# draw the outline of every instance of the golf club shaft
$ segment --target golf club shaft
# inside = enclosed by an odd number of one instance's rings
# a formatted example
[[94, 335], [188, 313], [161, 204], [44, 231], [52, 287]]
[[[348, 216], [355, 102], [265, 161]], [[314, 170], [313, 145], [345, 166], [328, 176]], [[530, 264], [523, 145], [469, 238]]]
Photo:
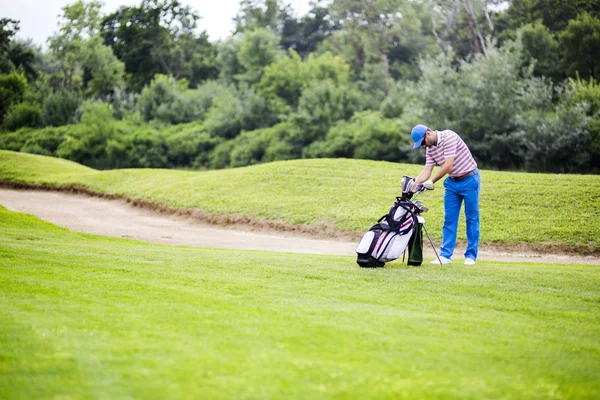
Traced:
[[432, 240], [424, 224], [423, 225], [423, 229], [424, 229], [427, 236], [434, 252], [440, 264], [441, 265], [442, 265], [441, 260], [439, 257]]

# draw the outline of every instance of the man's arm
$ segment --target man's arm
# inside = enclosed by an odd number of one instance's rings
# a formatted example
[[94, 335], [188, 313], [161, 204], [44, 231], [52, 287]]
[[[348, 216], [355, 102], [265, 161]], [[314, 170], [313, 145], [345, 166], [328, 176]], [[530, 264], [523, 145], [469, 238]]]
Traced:
[[432, 179], [433, 184], [434, 183], [441, 179], [449, 172], [453, 165], [455, 157], [450, 157], [452, 158], [446, 158], [443, 165], [440, 168], [437, 172]]
[[414, 184], [419, 184], [424, 182], [429, 179], [432, 173], [433, 169], [433, 165], [429, 166], [425, 166], [424, 168], [415, 180]]

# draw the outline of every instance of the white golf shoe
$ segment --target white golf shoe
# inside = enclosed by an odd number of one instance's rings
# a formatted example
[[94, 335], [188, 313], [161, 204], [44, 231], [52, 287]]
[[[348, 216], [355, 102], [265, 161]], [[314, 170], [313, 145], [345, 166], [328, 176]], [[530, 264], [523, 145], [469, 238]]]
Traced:
[[440, 265], [440, 264], [443, 265], [451, 264], [452, 260], [442, 256], [439, 256], [439, 260], [437, 259], [431, 261], [431, 264]]
[[475, 265], [475, 260], [471, 258], [466, 258], [464, 262], [464, 265]]

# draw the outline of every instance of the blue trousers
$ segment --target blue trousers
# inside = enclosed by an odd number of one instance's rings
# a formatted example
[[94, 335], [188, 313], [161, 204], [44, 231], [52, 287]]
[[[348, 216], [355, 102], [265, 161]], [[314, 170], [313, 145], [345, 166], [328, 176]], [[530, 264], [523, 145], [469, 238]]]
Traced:
[[480, 234], [479, 202], [480, 186], [480, 175], [476, 174], [460, 181], [455, 181], [449, 177], [444, 180], [445, 193], [444, 196], [444, 224], [442, 234], [442, 244], [440, 250], [440, 255], [447, 258], [451, 258], [453, 254], [456, 242], [459, 216], [460, 211], [463, 201], [465, 206], [466, 229], [468, 244], [465, 253], [465, 258], [471, 258], [475, 260], [478, 254], [478, 246]]

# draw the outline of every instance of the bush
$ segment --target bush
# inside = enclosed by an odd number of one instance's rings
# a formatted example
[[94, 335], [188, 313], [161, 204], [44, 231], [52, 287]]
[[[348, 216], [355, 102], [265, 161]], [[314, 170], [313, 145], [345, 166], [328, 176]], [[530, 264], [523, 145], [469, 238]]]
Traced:
[[532, 110], [527, 113], [521, 113], [520, 120], [521, 134], [525, 137], [528, 149], [525, 155], [526, 167], [530, 170], [553, 172], [591, 172], [590, 164], [591, 158], [589, 147], [591, 136], [589, 130], [590, 117], [586, 115], [589, 109], [589, 104], [571, 101], [574, 95], [572, 88], [559, 88], [557, 95], [559, 99], [558, 104], [549, 110], [544, 109]]
[[236, 55], [240, 69], [235, 77], [238, 82], [243, 82], [252, 85], [260, 80], [264, 70], [264, 68], [283, 55], [282, 51], [279, 44], [279, 37], [273, 32], [263, 28], [259, 28], [245, 32], [234, 40], [240, 43]]
[[288, 57], [281, 58], [266, 67], [261, 80], [257, 86], [259, 93], [266, 98], [278, 98], [294, 109], [296, 108], [303, 91], [309, 84], [318, 81], [330, 80], [337, 85], [347, 85], [349, 81], [350, 71], [349, 67], [341, 58], [332, 56], [329, 52], [316, 57], [312, 54], [303, 62], [294, 50], [290, 50]]
[[55, 127], [34, 131], [32, 134], [26, 141], [20, 150], [20, 151], [29, 153], [46, 155], [49, 156], [56, 156], [56, 151], [59, 147], [67, 138], [71, 127], [65, 127], [53, 128]]
[[213, 104], [207, 115], [204, 125], [207, 131], [214, 137], [219, 137], [227, 140], [235, 137], [243, 130], [253, 130], [259, 128], [270, 126], [278, 122], [278, 113], [276, 107], [277, 103], [269, 102], [265, 99], [257, 94], [254, 89], [242, 84], [239, 89], [231, 86], [221, 93], [213, 98]]
[[380, 112], [366, 111], [354, 115], [350, 122], [341, 122], [330, 129], [325, 138], [310, 145], [305, 152], [305, 157], [338, 157], [393, 161], [407, 161], [411, 148], [407, 145], [410, 140], [407, 126], [403, 126], [399, 120], [383, 118]]
[[379, 110], [384, 118], [400, 118], [403, 114], [404, 110], [407, 106], [407, 101], [405, 84], [402, 82], [394, 82], [389, 89], [387, 98], [380, 103]]
[[[109, 168], [112, 166], [111, 161], [107, 156], [106, 147], [109, 140], [113, 138], [116, 134], [117, 123], [112, 117], [113, 111], [110, 105], [106, 103], [88, 101], [83, 103], [80, 110], [82, 114], [80, 123], [75, 125], [76, 133], [63, 142], [59, 147], [56, 152], [59, 157], [66, 158], [94, 168], [101, 169]], [[126, 126], [120, 123], [119, 127]]]
[[13, 132], [0, 132], [0, 149], [14, 151], [21, 151], [21, 149], [24, 145], [27, 140], [38, 131], [31, 128], [22, 128], [18, 130]]
[[0, 74], [0, 123], [3, 119], [10, 106], [14, 104], [20, 103], [23, 99], [24, 94], [27, 88], [27, 81], [24, 75], [15, 72], [8, 74]]
[[106, 146], [107, 165], [111, 168], [165, 168], [168, 166], [167, 151], [167, 147], [163, 137], [156, 131], [148, 126], [137, 130], [132, 133], [109, 139]]
[[3, 124], [4, 129], [8, 131], [13, 131], [23, 127], [31, 127], [33, 128], [40, 127], [42, 123], [41, 116], [41, 108], [38, 104], [34, 104], [29, 102], [23, 102], [11, 106], [4, 117]]
[[298, 135], [295, 139], [295, 142], [302, 147], [306, 146], [317, 140], [322, 139], [330, 128], [338, 121], [347, 120], [357, 111], [360, 111], [362, 102], [360, 93], [355, 89], [350, 86], [339, 86], [330, 80], [326, 80], [321, 82], [314, 82], [304, 90], [300, 99], [297, 112], [291, 115], [290, 119], [297, 129], [296, 131]]
[[171, 124], [185, 123], [201, 119], [205, 111], [201, 106], [200, 102], [201, 98], [195, 96], [196, 91], [188, 89], [188, 82], [184, 79], [177, 81], [173, 78], [165, 75], [156, 75], [150, 84], [144, 88], [138, 97], [137, 108], [140, 113], [146, 121], [157, 120]]
[[600, 172], [600, 84], [593, 79], [585, 80], [579, 79], [569, 81], [569, 85], [571, 90], [568, 102], [573, 106], [578, 104], [586, 106], [586, 115], [590, 118], [588, 127], [590, 135], [590, 140], [586, 147], [590, 154], [590, 171]]
[[74, 123], [76, 118], [76, 113], [80, 105], [80, 99], [76, 93], [71, 92], [59, 91], [51, 94], [45, 98], [42, 107], [42, 124], [45, 126], [60, 126]]
[[201, 123], [195, 121], [194, 123], [177, 125], [163, 131], [162, 134], [165, 138], [165, 142], [167, 149], [167, 157], [170, 166], [177, 167], [192, 167], [196, 168], [208, 166], [210, 159], [210, 152], [223, 140], [219, 138], [211, 137], [209, 133], [205, 131]]
[[300, 157], [300, 152], [294, 148], [293, 144], [289, 142], [290, 133], [293, 127], [288, 123], [282, 123], [272, 127], [241, 133], [232, 143], [229, 166], [234, 167], [238, 167], [257, 164], [260, 163], [291, 159]]
[[224, 92], [228, 90], [226, 85], [217, 81], [206, 81], [197, 88], [193, 94], [194, 100], [198, 108], [199, 119], [204, 120], [208, 112], [213, 105], [213, 101], [219, 94]]
[[233, 140], [225, 141], [217, 145], [210, 155], [208, 167], [212, 169], [220, 169], [225, 168], [230, 166], [230, 155], [234, 145]]

